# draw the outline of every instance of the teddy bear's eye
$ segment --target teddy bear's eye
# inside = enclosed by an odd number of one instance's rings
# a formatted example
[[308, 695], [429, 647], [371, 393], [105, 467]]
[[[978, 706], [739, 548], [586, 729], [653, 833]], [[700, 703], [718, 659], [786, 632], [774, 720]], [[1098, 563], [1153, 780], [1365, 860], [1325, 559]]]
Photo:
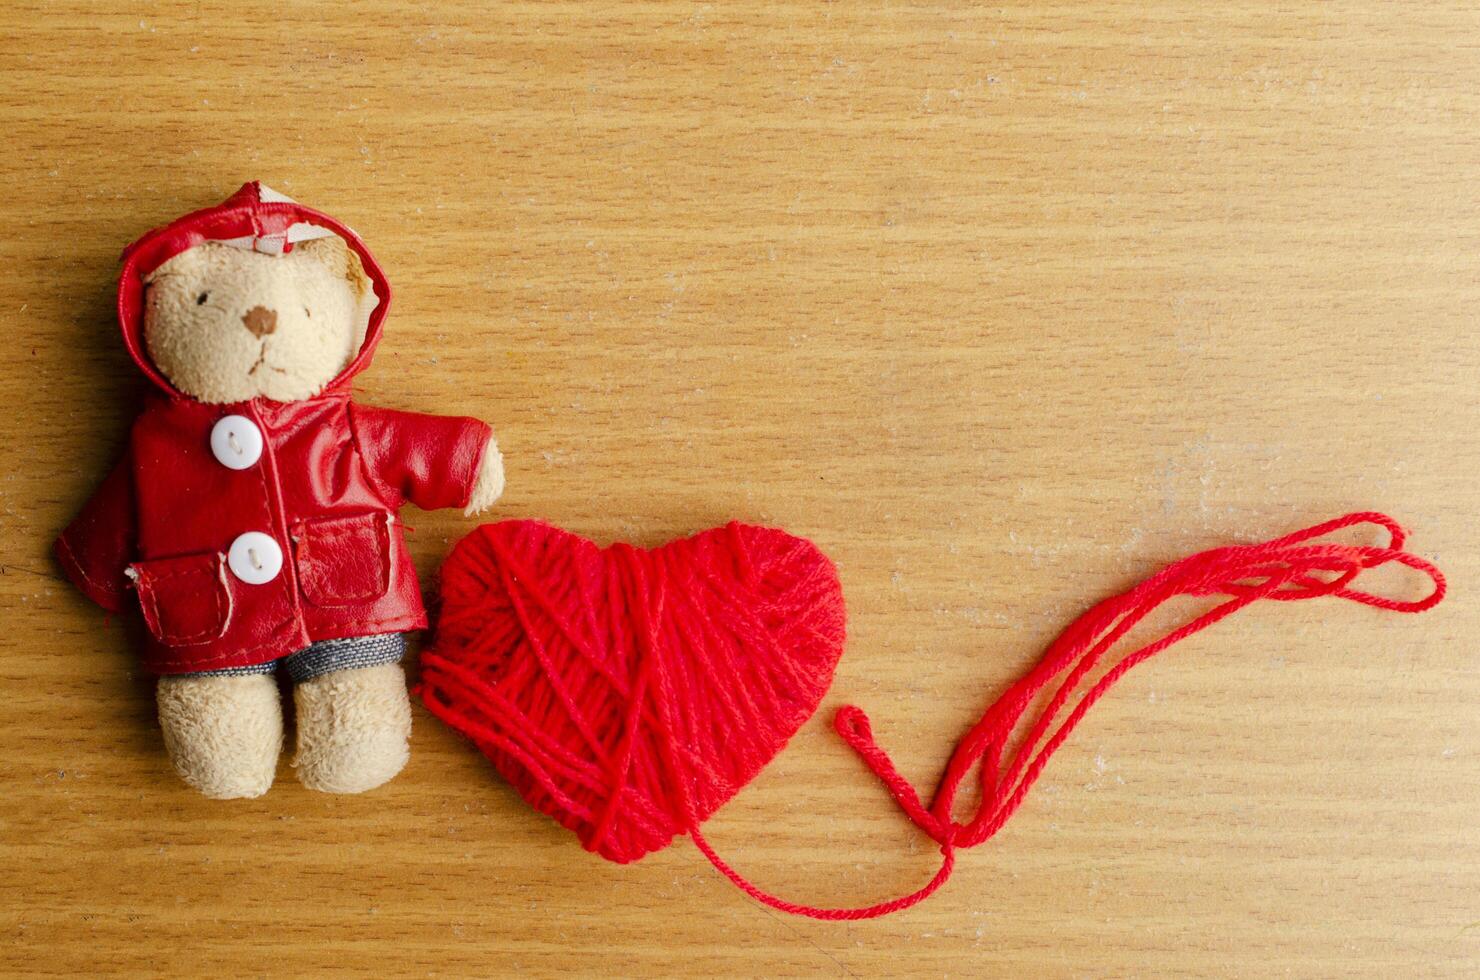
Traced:
[[207, 301], [209, 297], [209, 292], [203, 292], [196, 298], [197, 305], [204, 305]]

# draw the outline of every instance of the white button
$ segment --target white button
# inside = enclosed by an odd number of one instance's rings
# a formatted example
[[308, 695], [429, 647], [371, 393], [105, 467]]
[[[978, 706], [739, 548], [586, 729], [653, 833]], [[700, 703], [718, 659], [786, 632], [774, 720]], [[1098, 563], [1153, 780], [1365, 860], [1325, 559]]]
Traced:
[[253, 531], [241, 534], [231, 544], [227, 558], [228, 567], [237, 578], [246, 583], [255, 585], [269, 583], [279, 574], [283, 561], [283, 553], [277, 542], [267, 534]]
[[255, 465], [261, 456], [263, 448], [263, 437], [259, 428], [248, 418], [238, 415], [228, 415], [218, 420], [212, 428], [210, 439], [211, 450], [218, 461], [225, 466], [234, 470], [243, 470]]

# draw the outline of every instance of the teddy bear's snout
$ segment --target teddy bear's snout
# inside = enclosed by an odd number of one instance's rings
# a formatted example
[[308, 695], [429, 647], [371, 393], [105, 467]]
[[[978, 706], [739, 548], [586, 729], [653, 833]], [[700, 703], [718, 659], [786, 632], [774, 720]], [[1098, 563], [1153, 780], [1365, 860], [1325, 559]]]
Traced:
[[254, 336], [259, 338], [273, 333], [277, 325], [277, 315], [275, 311], [262, 306], [254, 306], [241, 317], [244, 325]]

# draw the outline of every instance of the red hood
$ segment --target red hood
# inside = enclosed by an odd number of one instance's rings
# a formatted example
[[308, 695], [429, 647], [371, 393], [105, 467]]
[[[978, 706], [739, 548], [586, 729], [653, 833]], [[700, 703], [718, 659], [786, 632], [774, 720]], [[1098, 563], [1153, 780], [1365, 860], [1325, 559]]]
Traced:
[[219, 205], [192, 212], [144, 235], [123, 251], [118, 293], [118, 314], [126, 349], [148, 379], [173, 397], [185, 397], [156, 368], [147, 355], [143, 335], [144, 279], [170, 258], [194, 246], [209, 241], [249, 240], [261, 251], [286, 251], [292, 248], [290, 228], [307, 223], [338, 235], [359, 257], [378, 301], [369, 318], [365, 339], [359, 351], [343, 371], [324, 387], [326, 393], [346, 386], [352, 377], [367, 366], [381, 335], [382, 323], [391, 299], [390, 287], [380, 267], [361, 239], [348, 226], [321, 212], [287, 200], [264, 200], [261, 182], [251, 181]]

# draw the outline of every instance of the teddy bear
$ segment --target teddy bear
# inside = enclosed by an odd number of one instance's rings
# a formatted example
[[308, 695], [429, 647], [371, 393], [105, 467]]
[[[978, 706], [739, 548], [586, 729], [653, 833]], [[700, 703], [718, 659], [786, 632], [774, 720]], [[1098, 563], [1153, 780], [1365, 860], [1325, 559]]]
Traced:
[[257, 798], [273, 783], [285, 734], [278, 675], [292, 682], [296, 717], [296, 774], [303, 785], [318, 791], [355, 794], [381, 786], [408, 762], [411, 711], [401, 662], [405, 634], [428, 623], [398, 512], [407, 501], [423, 509], [461, 507], [471, 516], [491, 506], [504, 489], [503, 461], [490, 428], [482, 421], [372, 408], [352, 399], [350, 383], [372, 360], [390, 299], [389, 283], [361, 239], [341, 222], [252, 181], [219, 205], [195, 212], [147, 233], [124, 252], [117, 307], [125, 347], [152, 386], [119, 462], [56, 543], [56, 555], [65, 574], [85, 595], [112, 613], [137, 606], [149, 634], [141, 663], [158, 678], [157, 703], [165, 747], [180, 777], [210, 798]]

